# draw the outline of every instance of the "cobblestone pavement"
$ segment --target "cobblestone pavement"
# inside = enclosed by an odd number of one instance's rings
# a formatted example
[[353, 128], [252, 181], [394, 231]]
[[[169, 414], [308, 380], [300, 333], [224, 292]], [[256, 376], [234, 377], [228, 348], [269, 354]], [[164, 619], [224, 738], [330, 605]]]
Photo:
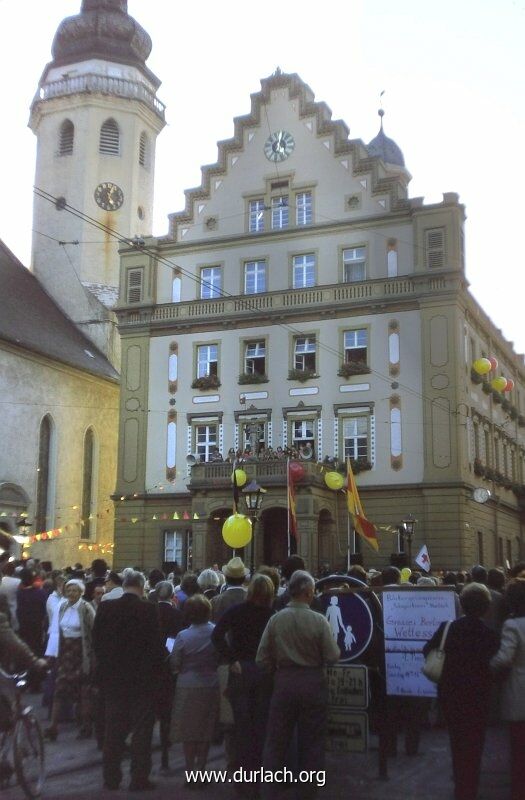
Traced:
[[[423, 732], [419, 755], [410, 757], [401, 754], [389, 761], [389, 778], [385, 781], [378, 779], [378, 764], [377, 741], [372, 736], [368, 753], [345, 755], [327, 754], [326, 786], [319, 788], [318, 800], [412, 800], [423, 797], [427, 800], [452, 800], [451, 765], [446, 731], [440, 727]], [[155, 800], [170, 798], [181, 800], [200, 797], [212, 800], [232, 800], [237, 796], [233, 784], [213, 782], [198, 788], [184, 788], [184, 768], [181, 745], [173, 746], [171, 756], [171, 776], [160, 775], [160, 753], [155, 749], [152, 778], [157, 784], [156, 790], [136, 794], [128, 792], [127, 765], [124, 765], [124, 778], [121, 790], [110, 792], [102, 789], [101, 756], [93, 740], [76, 740], [76, 727], [67, 723], [61, 727], [57, 742], [46, 743], [47, 779], [43, 797], [52, 800], [64, 798], [79, 800], [117, 800], [123, 797], [145, 797]], [[491, 727], [488, 732], [482, 770], [479, 800], [506, 800], [510, 797], [505, 729], [501, 727]], [[209, 769], [224, 770], [223, 747], [213, 746], [210, 752]], [[300, 786], [290, 790], [272, 795], [272, 800], [301, 800]], [[23, 794], [17, 786], [2, 792], [2, 800], [22, 800]], [[37, 698], [33, 698], [39, 717], [44, 717]], [[269, 794], [264, 790], [263, 799]]]

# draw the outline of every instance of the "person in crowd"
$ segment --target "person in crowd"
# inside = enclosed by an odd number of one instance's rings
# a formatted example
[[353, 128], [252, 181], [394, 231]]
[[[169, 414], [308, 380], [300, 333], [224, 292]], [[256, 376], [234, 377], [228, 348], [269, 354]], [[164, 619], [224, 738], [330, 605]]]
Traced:
[[270, 578], [274, 587], [274, 594], [273, 607], [275, 607], [277, 597], [280, 587], [280, 575], [278, 569], [274, 567], [266, 565], [262, 565], [257, 569], [258, 574], [265, 575]]
[[205, 569], [198, 575], [197, 581], [200, 591], [210, 600], [218, 594], [220, 583], [218, 575], [213, 569]]
[[122, 586], [123, 579], [116, 571], [109, 571], [105, 581], [105, 590], [101, 598], [101, 602], [104, 602], [119, 599], [124, 594]]
[[58, 606], [60, 606], [64, 601], [64, 595], [65, 575], [59, 570], [53, 570], [50, 577], [52, 590], [51, 591], [47, 598], [46, 605], [46, 609], [48, 620], [48, 626], [51, 626], [54, 614]]
[[95, 586], [93, 592], [93, 598], [91, 602], [91, 605], [95, 612], [97, 611], [101, 601], [105, 594], [105, 586]]
[[175, 606], [173, 602], [174, 592], [173, 584], [169, 581], [161, 581], [156, 585], [158, 612], [161, 636], [164, 646], [168, 638], [174, 639], [184, 626], [183, 621], [183, 614], [180, 609]]
[[153, 568], [150, 572], [148, 576], [147, 599], [153, 602], [157, 602], [158, 599], [156, 591], [156, 587], [161, 581], [165, 581], [166, 577], [163, 571], [157, 568]]
[[362, 565], [358, 564], [354, 564], [350, 566], [347, 572], [347, 576], [355, 578], [368, 585], [368, 580], [367, 573], [365, 569]]
[[17, 593], [21, 582], [20, 577], [15, 575], [15, 562], [5, 559], [0, 566], [0, 596], [5, 597], [7, 602], [10, 623], [14, 631], [18, 631], [17, 602]]
[[[36, 576], [36, 571], [31, 568], [25, 567], [20, 570], [19, 575], [21, 581], [17, 591], [17, 609], [18, 633], [37, 657], [41, 657], [44, 652], [47, 627], [47, 614], [46, 609], [47, 595], [45, 590], [35, 584]], [[30, 683], [32, 690], [36, 692], [40, 691], [42, 676], [38, 672], [31, 676]]]
[[[499, 638], [495, 631], [488, 627], [483, 620], [490, 606], [491, 598], [488, 588], [482, 584], [472, 581], [461, 591], [460, 600], [464, 615], [451, 623], [445, 643], [445, 658], [442, 677], [438, 687], [438, 693], [444, 717], [449, 730], [456, 800], [477, 800], [481, 761], [488, 718], [491, 687], [490, 660], [498, 652]], [[439, 647], [445, 623], [442, 623], [422, 650], [425, 657], [431, 649]]]
[[57, 668], [50, 725], [45, 732], [46, 738], [53, 741], [57, 739], [59, 719], [64, 703], [77, 703], [81, 726], [77, 739], [91, 736], [91, 722], [89, 718], [89, 685], [92, 669], [92, 630], [95, 613], [90, 603], [82, 599], [85, 589], [83, 582], [78, 579], [70, 579], [65, 585], [65, 602], [56, 608], [52, 623], [52, 631], [46, 652], [47, 656], [57, 657]]
[[237, 765], [249, 770], [260, 769], [272, 684], [271, 675], [263, 671], [254, 661], [264, 629], [273, 612], [272, 608], [275, 592], [274, 584], [267, 575], [255, 574], [249, 583], [246, 601], [232, 606], [224, 612], [213, 631], [212, 640], [222, 660], [229, 665], [228, 693], [233, 710], [234, 724], [233, 736]]
[[[291, 599], [287, 607], [270, 618], [262, 637], [256, 657], [256, 663], [265, 670], [274, 674], [274, 687], [271, 699], [266, 739], [264, 748], [263, 765], [265, 769], [274, 770], [282, 768], [295, 727], [297, 731], [299, 769], [322, 770], [324, 763], [324, 734], [327, 716], [327, 687], [324, 667], [339, 660], [340, 654], [339, 647], [333, 638], [330, 626], [325, 617], [309, 608], [314, 596], [314, 580], [308, 572], [297, 570], [291, 576], [288, 587]], [[302, 798], [309, 798], [315, 795], [317, 787], [313, 784], [304, 784], [302, 788]]]
[[305, 562], [299, 555], [290, 555], [283, 564], [281, 571], [281, 576], [284, 582], [284, 591], [280, 592], [275, 601], [274, 605], [276, 612], [282, 609], [287, 605], [291, 598], [288, 586], [292, 576], [295, 571], [305, 569]]
[[500, 591], [488, 587], [488, 575], [487, 569], [479, 564], [471, 568], [471, 581], [486, 585], [489, 589], [491, 601], [484, 618], [484, 622], [497, 633], [500, 634], [503, 623], [506, 616], [506, 606], [503, 595]]
[[[90, 603], [93, 598], [93, 591], [95, 586], [104, 586], [108, 569], [107, 562], [103, 559], [93, 559], [91, 566], [91, 574], [89, 580], [87, 580], [85, 585], [86, 587], [84, 599]], [[81, 577], [78, 573], [74, 576], [81, 578]]]
[[525, 580], [518, 579], [510, 582], [506, 591], [506, 602], [512, 616], [503, 623], [499, 652], [491, 659], [491, 668], [504, 677], [500, 698], [501, 706], [501, 718], [509, 723], [511, 778], [511, 800], [523, 800], [525, 792], [525, 621]]
[[[159, 681], [156, 706], [156, 712], [160, 725], [161, 755], [161, 767], [164, 772], [169, 772], [170, 727], [174, 688], [174, 682], [166, 661], [166, 663]], [[162, 642], [169, 652], [168, 639], [173, 646], [173, 641], [183, 627], [183, 613], [173, 604], [174, 588], [170, 581], [161, 581], [156, 585], [157, 607], [159, 618], [160, 631]]]
[[401, 571], [396, 566], [391, 565], [384, 568], [381, 572], [381, 581], [383, 587], [392, 586], [398, 586], [401, 582]]
[[131, 774], [130, 791], [143, 791], [156, 786], [149, 779], [151, 768], [151, 745], [154, 722], [155, 694], [166, 656], [161, 636], [157, 609], [154, 603], [143, 602], [145, 579], [139, 571], [131, 570], [126, 572], [123, 582], [123, 594], [121, 598], [101, 604], [96, 616], [93, 632], [93, 643], [97, 664], [96, 680], [103, 693], [106, 723], [103, 750], [103, 775], [105, 787], [114, 791], [119, 788], [122, 778], [121, 764], [127, 735], [131, 732]]
[[226, 586], [225, 590], [211, 599], [212, 609], [212, 620], [216, 623], [227, 609], [231, 606], [245, 601], [247, 594], [246, 590], [243, 586], [249, 573], [241, 558], [237, 556], [231, 559], [222, 569], [226, 582]]
[[182, 742], [187, 770], [205, 769], [210, 742], [214, 736], [219, 710], [219, 684], [217, 672], [218, 658], [217, 652], [211, 641], [214, 625], [210, 622], [211, 610], [210, 601], [200, 593], [186, 599], [185, 611], [190, 627], [178, 633], [170, 658], [170, 666], [177, 679], [172, 718], [171, 737], [173, 742]]
[[182, 577], [180, 587], [175, 590], [175, 599], [179, 608], [182, 609], [187, 599], [200, 591], [197, 580], [197, 576], [193, 573], [186, 572]]

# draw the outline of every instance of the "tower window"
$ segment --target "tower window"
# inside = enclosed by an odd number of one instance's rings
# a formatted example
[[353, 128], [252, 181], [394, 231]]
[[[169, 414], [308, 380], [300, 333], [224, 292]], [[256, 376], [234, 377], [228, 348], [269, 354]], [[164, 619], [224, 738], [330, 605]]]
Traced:
[[120, 134], [118, 125], [114, 119], [108, 119], [103, 124], [100, 131], [99, 152], [103, 154], [114, 155], [120, 155]]
[[68, 119], [62, 123], [60, 128], [59, 141], [59, 150], [58, 152], [59, 156], [71, 155], [73, 153], [74, 135], [74, 124]]
[[142, 132], [140, 136], [139, 145], [139, 164], [144, 167], [148, 167], [148, 139], [146, 133]]

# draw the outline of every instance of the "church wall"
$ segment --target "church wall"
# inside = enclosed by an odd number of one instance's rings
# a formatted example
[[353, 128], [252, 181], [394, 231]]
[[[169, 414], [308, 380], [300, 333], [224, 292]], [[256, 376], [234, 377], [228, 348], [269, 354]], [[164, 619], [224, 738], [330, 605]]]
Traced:
[[[0, 464], [0, 480], [20, 485], [29, 496], [28, 521], [35, 520], [40, 422], [46, 414], [52, 418], [55, 444], [52, 457], [55, 472], [52, 512], [47, 521], [47, 530], [61, 528], [58, 538], [31, 544], [30, 551], [32, 556], [53, 562], [53, 566], [58, 568], [80, 561], [87, 565], [113, 540], [114, 511], [110, 496], [114, 489], [118, 424], [118, 404], [119, 388], [116, 384], [67, 367], [23, 350], [4, 346], [1, 351], [0, 391], [3, 401], [0, 423], [0, 439], [3, 443]], [[93, 427], [98, 455], [97, 505], [96, 532], [90, 539], [81, 540], [81, 511], [82, 495], [83, 447], [85, 432], [89, 427]], [[89, 546], [98, 545], [98, 550], [78, 551], [81, 543]], [[30, 534], [37, 533], [32, 524]], [[105, 554], [106, 558], [111, 561], [111, 555]]]

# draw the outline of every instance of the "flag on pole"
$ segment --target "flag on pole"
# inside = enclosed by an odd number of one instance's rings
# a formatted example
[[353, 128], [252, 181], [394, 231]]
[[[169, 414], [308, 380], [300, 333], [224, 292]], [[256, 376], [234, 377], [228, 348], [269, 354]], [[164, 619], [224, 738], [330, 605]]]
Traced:
[[423, 545], [415, 559], [415, 563], [423, 569], [424, 571], [429, 572], [431, 568], [431, 565], [427, 546]]
[[357, 533], [377, 552], [379, 548], [376, 528], [372, 523], [367, 520], [363, 510], [349, 459], [347, 459], [347, 503], [348, 511], [352, 516], [354, 528]]
[[287, 462], [287, 489], [288, 511], [288, 539], [291, 535], [296, 539], [298, 538], [295, 496], [294, 480], [290, 468], [290, 459]]
[[232, 476], [233, 492], [233, 496], [232, 513], [235, 514], [238, 512], [239, 498], [239, 487], [237, 483], [237, 474], [236, 476], [237, 462], [234, 460]]

